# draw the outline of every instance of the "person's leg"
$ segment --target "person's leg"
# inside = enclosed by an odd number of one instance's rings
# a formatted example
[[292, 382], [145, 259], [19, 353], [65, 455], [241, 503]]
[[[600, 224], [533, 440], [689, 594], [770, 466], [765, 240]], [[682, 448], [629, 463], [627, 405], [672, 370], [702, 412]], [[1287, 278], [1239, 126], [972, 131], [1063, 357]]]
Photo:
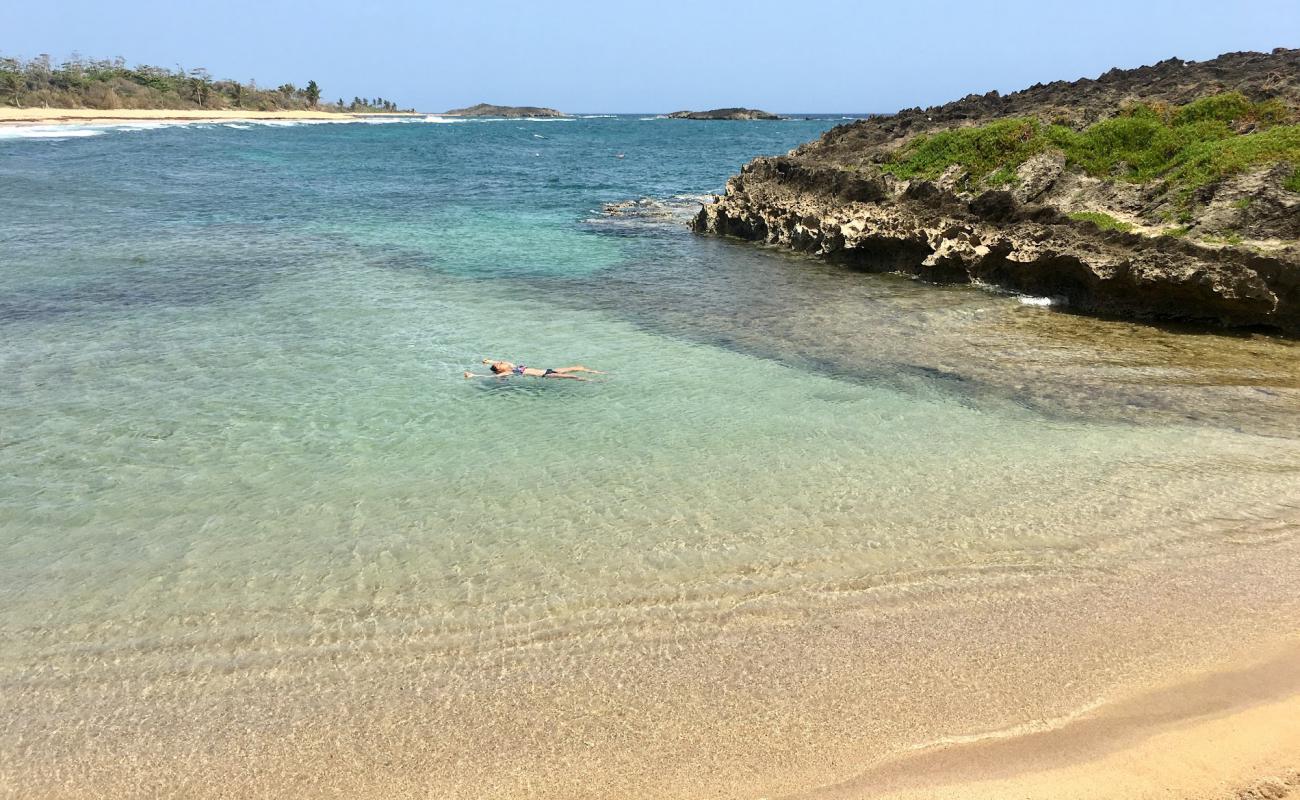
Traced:
[[586, 381], [587, 379], [576, 375], [566, 374], [556, 370], [547, 372], [543, 377], [557, 379], [569, 379], [582, 381]]
[[597, 374], [606, 374], [602, 372], [588, 368], [582, 365], [573, 365], [554, 369], [555, 372], [562, 373], [583, 372]]

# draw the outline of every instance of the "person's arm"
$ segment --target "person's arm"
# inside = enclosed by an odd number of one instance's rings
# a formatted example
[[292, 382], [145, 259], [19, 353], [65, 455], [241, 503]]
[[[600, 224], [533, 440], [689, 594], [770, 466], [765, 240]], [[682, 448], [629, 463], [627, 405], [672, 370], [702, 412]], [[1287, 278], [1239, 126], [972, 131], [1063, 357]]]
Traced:
[[463, 374], [466, 379], [479, 377], [498, 378], [502, 378], [509, 377], [509, 373], [503, 374], [497, 374], [493, 373], [487, 374], [476, 374], [466, 370]]

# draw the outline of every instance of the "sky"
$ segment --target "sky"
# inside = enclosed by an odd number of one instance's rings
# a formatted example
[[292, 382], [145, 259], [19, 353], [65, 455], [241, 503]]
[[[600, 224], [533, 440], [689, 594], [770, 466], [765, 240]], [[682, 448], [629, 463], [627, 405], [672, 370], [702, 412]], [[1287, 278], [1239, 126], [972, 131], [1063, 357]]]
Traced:
[[164, 66], [205, 67], [217, 78], [256, 79], [261, 86], [317, 81], [327, 99], [380, 96], [432, 113], [479, 102], [547, 106], [574, 113], [654, 112], [744, 105], [777, 112], [885, 112], [940, 103], [993, 89], [1006, 93], [1038, 82], [1096, 76], [1112, 67], [1134, 67], [1172, 57], [1202, 61], [1224, 52], [1300, 46], [1300, 0], [1138, 0], [960, 2], [894, 0], [890, 2], [678, 0], [619, 2], [464, 0], [318, 0], [309, 3], [268, 0], [108, 3], [98, 0], [49, 0], [11, 5], [0, 29], [0, 55], [31, 57], [48, 52], [57, 62], [74, 53]]

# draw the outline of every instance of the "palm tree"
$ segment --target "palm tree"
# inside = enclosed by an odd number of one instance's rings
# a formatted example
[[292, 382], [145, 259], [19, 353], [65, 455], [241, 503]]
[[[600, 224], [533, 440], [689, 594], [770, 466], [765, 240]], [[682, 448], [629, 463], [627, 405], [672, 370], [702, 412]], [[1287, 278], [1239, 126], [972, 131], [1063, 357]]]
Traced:
[[12, 101], [15, 106], [20, 106], [20, 93], [25, 87], [25, 81], [22, 75], [17, 72], [5, 72], [0, 74], [0, 83], [3, 87], [12, 97]]
[[309, 80], [305, 90], [306, 98], [312, 108], [316, 107], [320, 98], [321, 93], [317, 83], [313, 80]]
[[189, 82], [192, 95], [196, 102], [202, 107], [206, 107], [210, 96], [211, 89], [211, 85], [209, 81], [203, 78], [195, 76], [190, 78]]

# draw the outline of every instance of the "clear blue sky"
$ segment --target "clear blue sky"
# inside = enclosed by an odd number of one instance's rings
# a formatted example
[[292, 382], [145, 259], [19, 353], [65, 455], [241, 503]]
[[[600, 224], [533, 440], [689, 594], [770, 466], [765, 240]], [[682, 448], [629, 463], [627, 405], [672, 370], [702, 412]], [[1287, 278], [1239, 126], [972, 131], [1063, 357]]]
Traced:
[[239, 0], [168, 3], [108, 3], [101, 0], [50, 0], [14, 4], [3, 14], [0, 53], [28, 57], [47, 52], [58, 60], [72, 53], [168, 66], [207, 67], [215, 77], [254, 78], [266, 85], [317, 80], [327, 98], [380, 95], [430, 112], [478, 102], [546, 105], [573, 112], [635, 112], [740, 105], [779, 111], [890, 111], [914, 105], [928, 105], [991, 89], [1010, 91], [1041, 81], [1096, 75], [1112, 66], [1133, 67], [1172, 56], [1199, 61], [1227, 51], [1300, 46], [1300, 0], [1142, 0], [1057, 3], [1021, 0], [982, 3], [893, 0], [886, 3], [825, 1], [636, 0], [620, 2], [463, 0], [319, 0], [313, 3]]

